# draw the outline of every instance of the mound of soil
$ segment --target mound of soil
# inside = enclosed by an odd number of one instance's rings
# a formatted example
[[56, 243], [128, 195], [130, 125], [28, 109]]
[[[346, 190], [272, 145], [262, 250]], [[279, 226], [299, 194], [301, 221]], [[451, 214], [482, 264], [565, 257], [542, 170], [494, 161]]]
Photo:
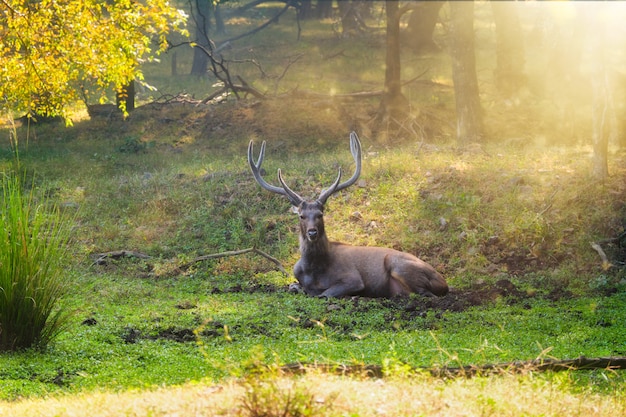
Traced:
[[404, 308], [408, 311], [424, 312], [428, 310], [447, 311], [461, 312], [470, 307], [483, 305], [495, 302], [501, 299], [506, 299], [509, 304], [519, 303], [531, 296], [525, 292], [520, 290], [510, 281], [506, 279], [501, 279], [494, 286], [483, 284], [478, 285], [474, 288], [460, 290], [452, 288], [447, 296], [443, 297], [414, 300]]
[[[182, 343], [196, 341], [196, 330], [189, 328], [174, 328], [174, 327], [161, 330], [155, 334], [145, 334], [138, 330], [132, 327], [127, 327], [121, 332], [120, 337], [125, 343], [130, 344], [137, 343], [140, 339], [155, 340], [167, 340]], [[214, 321], [211, 325], [206, 327], [198, 333], [202, 336], [218, 336], [222, 335], [223, 324]]]

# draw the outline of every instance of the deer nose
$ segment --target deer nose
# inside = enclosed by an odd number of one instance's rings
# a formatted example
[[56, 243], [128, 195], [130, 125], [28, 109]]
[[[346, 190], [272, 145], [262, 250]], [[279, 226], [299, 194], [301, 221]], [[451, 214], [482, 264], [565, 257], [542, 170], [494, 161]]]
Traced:
[[318, 237], [318, 233], [317, 229], [309, 229], [307, 232], [307, 236], [309, 240], [314, 240]]

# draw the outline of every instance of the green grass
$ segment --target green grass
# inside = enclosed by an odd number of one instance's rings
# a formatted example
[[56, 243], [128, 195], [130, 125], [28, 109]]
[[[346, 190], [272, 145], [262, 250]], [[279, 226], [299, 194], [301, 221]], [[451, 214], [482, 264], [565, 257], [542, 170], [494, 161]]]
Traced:
[[[606, 298], [584, 297], [554, 303], [543, 299], [530, 299], [522, 305], [509, 305], [506, 300], [460, 312], [413, 314], [398, 303], [382, 300], [318, 300], [285, 292], [230, 292], [235, 285], [263, 284], [261, 278], [235, 281], [233, 277], [212, 278], [203, 275], [157, 280], [109, 273], [103, 276], [75, 277], [76, 293], [66, 299], [67, 307], [75, 309], [73, 323], [45, 353], [34, 351], [0, 356], [3, 399], [47, 393], [90, 391], [95, 389], [120, 390], [174, 384], [207, 378], [214, 381], [245, 372], [248, 366], [257, 362], [379, 364], [390, 358], [413, 367], [495, 363], [541, 357], [622, 356], [626, 333], [621, 325], [626, 318], [623, 294]], [[187, 341], [173, 341], [170, 336], [191, 335]], [[611, 381], [621, 384], [622, 374], [610, 374]], [[200, 336], [196, 339], [189, 332], [196, 330]], [[232, 287], [224, 285], [230, 279]]]
[[[200, 275], [157, 280], [109, 273], [104, 276], [74, 277], [76, 294], [65, 300], [76, 311], [72, 326], [44, 353], [33, 351], [1, 356], [2, 396], [6, 399], [52, 392], [72, 392], [99, 389], [119, 390], [180, 383], [206, 378], [216, 381], [229, 375], [241, 373], [260, 354], [265, 360], [282, 362], [380, 364], [390, 357], [414, 367], [493, 363], [540, 357], [616, 356], [624, 354], [621, 342], [626, 336], [622, 324], [626, 317], [623, 294], [606, 298], [584, 297], [555, 303], [542, 299], [531, 299], [523, 304], [509, 305], [505, 300], [459, 313], [449, 312], [418, 315], [397, 302], [381, 300], [316, 300], [282, 291], [267, 293], [260, 289], [253, 293], [229, 292], [227, 281], [244, 287], [263, 283], [261, 278], [234, 281], [232, 277], [213, 278]], [[197, 340], [192, 336], [184, 342], [170, 339], [195, 329], [200, 334]]]
[[[164, 109], [139, 108], [127, 121], [78, 120], [74, 127], [44, 126], [16, 130], [21, 141], [20, 160], [38, 195], [45, 195], [72, 217], [68, 275], [72, 289], [62, 300], [62, 308], [73, 312], [66, 331], [43, 351], [29, 350], [0, 355], [0, 398], [18, 407], [46, 397], [61, 401], [118, 403], [107, 394], [133, 398], [133, 392], [186, 384], [179, 390], [193, 393], [195, 384], [230, 384], [230, 377], [248, 375], [251, 369], [294, 362], [387, 365], [393, 371], [387, 387], [408, 368], [493, 363], [549, 357], [626, 356], [624, 250], [617, 244], [602, 243], [614, 266], [607, 269], [589, 243], [616, 236], [623, 231], [625, 191], [624, 151], [613, 150], [610, 157], [610, 178], [600, 185], [589, 178], [589, 146], [537, 146], [545, 132], [521, 117], [513, 121], [490, 110], [489, 126], [502, 126], [482, 147], [461, 154], [450, 137], [454, 106], [448, 89], [417, 86], [406, 87], [411, 100], [427, 114], [429, 138], [422, 145], [409, 135], [382, 141], [359, 131], [364, 146], [363, 183], [330, 198], [325, 219], [330, 238], [356, 244], [392, 247], [416, 254], [443, 272], [454, 290], [478, 295], [481, 288], [495, 288], [498, 280], [510, 280], [525, 297], [502, 297], [459, 311], [425, 308], [431, 300], [318, 300], [286, 291], [293, 278], [281, 275], [270, 261], [252, 254], [201, 262], [186, 270], [178, 267], [200, 255], [256, 247], [279, 259], [289, 271], [297, 259], [297, 221], [286, 200], [262, 190], [252, 179], [245, 157], [249, 140], [268, 140], [265, 167], [268, 181], [274, 182], [279, 167], [290, 185], [304, 196], [314, 197], [335, 178], [338, 163], [346, 173], [351, 171], [347, 126], [375, 111], [377, 101], [335, 102], [272, 100], [258, 104], [229, 102], [213, 107], [170, 106]], [[621, 393], [626, 385], [623, 372], [600, 371], [553, 374], [443, 381], [419, 377], [398, 383], [425, 391], [433, 415], [439, 410], [446, 394], [457, 397], [445, 407], [468, 403], [478, 415], [498, 415], [518, 389], [528, 404], [571, 403], [580, 416], [588, 403], [604, 411], [624, 404]], [[380, 89], [383, 69], [369, 64], [380, 58], [381, 47], [372, 36], [356, 40], [335, 39], [325, 21], [317, 26], [311, 23], [301, 44], [277, 29], [250, 41], [278, 75], [288, 54], [313, 50], [289, 72], [281, 88], [353, 91]], [[211, 88], [209, 82], [166, 77], [167, 64], [146, 71], [162, 92], [196, 91], [199, 98]], [[151, 259], [127, 258], [94, 265], [96, 254], [123, 249], [146, 253]], [[449, 81], [447, 58], [442, 54], [430, 57], [431, 79]], [[0, 143], [0, 171], [13, 169], [12, 148]], [[316, 52], [345, 49], [348, 59], [321, 62]], [[377, 394], [384, 391], [373, 381], [343, 381], [337, 391], [356, 383]], [[420, 74], [427, 60], [409, 59], [408, 73]], [[244, 72], [261, 89], [274, 88], [272, 79], [257, 79]], [[317, 393], [326, 384], [314, 379], [313, 387], [299, 393]], [[343, 69], [347, 60], [359, 76], [352, 76]], [[560, 415], [556, 406], [542, 411], [547, 415]], [[525, 143], [505, 140], [521, 134]], [[235, 399], [244, 396], [236, 382]], [[39, 403], [38, 410], [55, 410]], [[373, 408], [358, 415], [374, 415]]]

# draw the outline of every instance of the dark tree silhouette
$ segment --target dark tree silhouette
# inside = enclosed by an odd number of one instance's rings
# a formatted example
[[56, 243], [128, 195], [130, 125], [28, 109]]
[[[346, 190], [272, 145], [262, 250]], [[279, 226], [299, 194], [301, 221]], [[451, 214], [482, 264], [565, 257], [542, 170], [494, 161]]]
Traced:
[[408, 101], [401, 91], [401, 71], [400, 48], [400, 20], [401, 12], [397, 1], [386, 1], [387, 28], [386, 41], [386, 63], [385, 80], [383, 98], [381, 104], [381, 112], [383, 117], [390, 117], [399, 120], [405, 116], [408, 111], [409, 105]]
[[456, 104], [457, 124], [457, 142], [461, 148], [471, 143], [478, 142], [482, 139], [483, 133], [482, 115], [476, 71], [475, 58], [475, 49], [473, 19], [474, 15], [474, 3], [469, 1], [450, 1], [451, 22], [450, 27], [452, 69]]
[[204, 50], [212, 50], [209, 34], [211, 26], [210, 20], [211, 4], [210, 0], [191, 0], [191, 16], [195, 29], [195, 41], [200, 47], [194, 48], [194, 52], [191, 71], [191, 75], [204, 76], [207, 72], [209, 59]]
[[524, 71], [525, 61], [525, 51], [521, 25], [517, 13], [517, 2], [491, 2], [491, 6], [494, 20], [496, 27], [496, 51], [497, 65], [494, 73], [495, 79], [495, 83], [502, 95], [506, 98], [510, 98], [516, 94], [526, 83], [526, 76]]
[[591, 105], [592, 143], [593, 147], [592, 166], [592, 176], [598, 180], [605, 180], [608, 176], [608, 144], [612, 129], [611, 117], [614, 111], [607, 66], [606, 51], [606, 31], [599, 14], [603, 11], [603, 5], [599, 8], [591, 7], [585, 7], [586, 15], [590, 18], [589, 33], [590, 50], [592, 54], [591, 71], [591, 80], [592, 94]]
[[121, 102], [124, 102], [124, 107], [125, 111], [129, 113], [135, 109], [135, 81], [131, 80], [127, 85], [125, 85], [121, 91], [117, 92], [116, 97], [116, 104], [119, 109]]
[[[190, 75], [204, 76], [207, 72], [209, 63], [209, 58], [203, 50], [212, 50], [212, 46], [209, 34], [212, 29], [217, 34], [225, 34], [225, 27], [218, 2], [214, 5], [213, 0], [190, 0], [191, 19], [195, 28], [195, 41], [201, 48], [194, 48], [194, 53]], [[212, 27], [211, 18], [215, 19], [215, 28]]]
[[333, 3], [332, 0], [318, 0], [316, 5], [315, 14], [318, 19], [322, 19], [331, 17], [333, 11], [332, 7]]
[[433, 40], [433, 32], [439, 17], [439, 13], [444, 3], [443, 1], [420, 1], [412, 3], [411, 12], [408, 20], [405, 38], [405, 44], [417, 52], [425, 52], [438, 50], [439, 48]]

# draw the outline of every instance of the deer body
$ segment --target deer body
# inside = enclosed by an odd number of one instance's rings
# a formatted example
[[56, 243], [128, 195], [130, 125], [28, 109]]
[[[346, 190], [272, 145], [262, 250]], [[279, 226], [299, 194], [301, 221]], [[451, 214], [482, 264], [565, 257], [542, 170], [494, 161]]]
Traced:
[[392, 297], [417, 293], [427, 296], [445, 295], [448, 289], [442, 277], [427, 263], [412, 255], [391, 249], [376, 247], [360, 247], [334, 242], [329, 244], [330, 251], [322, 264], [316, 262], [317, 258], [303, 256], [294, 266], [294, 274], [305, 292], [310, 295], [325, 297], [339, 297], [356, 295], [368, 297]]
[[410, 254], [387, 248], [354, 246], [336, 242], [330, 242], [327, 237], [323, 217], [324, 204], [330, 195], [353, 184], [360, 174], [361, 158], [361, 149], [359, 139], [354, 132], [351, 135], [351, 150], [357, 166], [355, 173], [348, 181], [340, 184], [341, 169], [335, 182], [314, 201], [306, 201], [288, 187], [285, 183], [279, 169], [278, 177], [282, 187], [273, 186], [265, 182], [260, 175], [260, 167], [263, 159], [265, 143], [263, 143], [258, 161], [255, 165], [252, 156], [252, 141], [249, 146], [248, 153], [249, 163], [256, 180], [264, 189], [287, 196], [299, 213], [300, 245], [301, 258], [294, 267], [294, 274], [305, 293], [312, 296], [329, 297], [339, 297], [356, 295], [370, 297], [392, 297], [414, 293], [430, 296], [442, 296], [448, 293], [448, 286], [444, 278], [429, 264]]

